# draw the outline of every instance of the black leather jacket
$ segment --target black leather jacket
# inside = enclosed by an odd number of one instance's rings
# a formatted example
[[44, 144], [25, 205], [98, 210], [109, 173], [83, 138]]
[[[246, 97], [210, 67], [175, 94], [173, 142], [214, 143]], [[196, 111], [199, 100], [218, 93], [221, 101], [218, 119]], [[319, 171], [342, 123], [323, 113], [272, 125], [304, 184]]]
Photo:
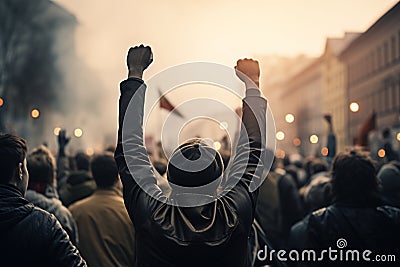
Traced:
[[[120, 111], [118, 141], [115, 157], [123, 184], [125, 204], [136, 230], [137, 266], [165, 267], [172, 266], [222, 266], [239, 267], [250, 266], [248, 255], [248, 236], [253, 221], [258, 190], [250, 192], [249, 187], [251, 179], [260, 179], [263, 169], [255, 167], [260, 166], [261, 140], [265, 133], [265, 118], [267, 103], [256, 88], [247, 90], [247, 95], [243, 102], [243, 125], [250, 139], [240, 136], [237, 152], [229, 172], [237, 184], [221, 198], [215, 198], [211, 203], [195, 207], [180, 207], [164, 203], [166, 198], [156, 183], [156, 179], [152, 170], [146, 150], [143, 145], [143, 134], [142, 130], [145, 87], [141, 79], [131, 78], [121, 83]], [[127, 107], [133, 95], [135, 99], [129, 108], [131, 119], [133, 114], [135, 122], [129, 129], [124, 129], [127, 139], [122, 144], [122, 128]], [[146, 188], [147, 193], [141, 188]]]
[[15, 186], [9, 185], [0, 185], [0, 266], [60, 266], [71, 267], [76, 266], [83, 267], [87, 265], [81, 257], [78, 251], [73, 245], [55, 216], [35, 206], [31, 203], [24, 199], [20, 191]]
[[[319, 252], [330, 247], [334, 249], [338, 249], [339, 240], [347, 240], [342, 251], [357, 249], [362, 252], [366, 249], [371, 250], [372, 254], [369, 256], [372, 260], [377, 255], [396, 255], [396, 262], [379, 263], [362, 261], [358, 262], [325, 261], [325, 266], [399, 266], [398, 263], [400, 255], [400, 209], [388, 206], [372, 206], [354, 205], [342, 203], [336, 203], [326, 208], [323, 208], [314, 212], [292, 227], [290, 241], [291, 248], [302, 249], [307, 249], [312, 248]], [[300, 266], [315, 266], [317, 265], [304, 264]]]

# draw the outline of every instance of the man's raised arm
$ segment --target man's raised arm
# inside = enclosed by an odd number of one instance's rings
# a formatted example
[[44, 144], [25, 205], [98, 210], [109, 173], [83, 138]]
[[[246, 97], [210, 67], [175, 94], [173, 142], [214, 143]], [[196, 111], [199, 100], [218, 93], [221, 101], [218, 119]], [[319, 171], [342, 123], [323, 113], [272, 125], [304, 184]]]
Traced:
[[[157, 186], [155, 177], [149, 160], [148, 155], [143, 143], [143, 123], [144, 103], [146, 87], [142, 79], [143, 72], [151, 63], [153, 59], [151, 48], [141, 45], [129, 49], [127, 60], [128, 70], [128, 79], [120, 83], [120, 87], [121, 93], [119, 103], [119, 118], [118, 141], [116, 150], [114, 155], [123, 185], [124, 197], [124, 201], [129, 214], [135, 226], [139, 226], [145, 221], [137, 221], [143, 219], [150, 218], [150, 215], [159, 203], [156, 199], [163, 198], [160, 188]], [[140, 212], [141, 216], [134, 216]]]
[[[242, 120], [239, 139], [236, 152], [228, 174], [228, 182], [227, 190], [231, 189], [228, 195], [228, 199], [238, 200], [242, 199], [243, 201], [235, 201], [234, 206], [244, 206], [247, 211], [254, 209], [258, 191], [254, 189], [261, 183], [262, 174], [264, 169], [264, 160], [261, 152], [265, 146], [266, 122], [266, 117], [267, 101], [261, 94], [259, 88], [259, 81], [260, 71], [258, 62], [251, 59], [243, 59], [238, 61], [235, 68], [237, 77], [244, 82], [246, 89], [246, 95], [243, 101], [242, 116]], [[251, 198], [246, 198], [250, 203], [237, 195], [248, 196]]]

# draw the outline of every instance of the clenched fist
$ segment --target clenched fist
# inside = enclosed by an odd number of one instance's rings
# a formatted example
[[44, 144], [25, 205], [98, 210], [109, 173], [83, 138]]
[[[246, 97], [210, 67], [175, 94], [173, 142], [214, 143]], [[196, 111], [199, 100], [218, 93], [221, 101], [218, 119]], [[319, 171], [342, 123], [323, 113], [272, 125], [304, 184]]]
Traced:
[[244, 82], [246, 86], [246, 88], [258, 88], [259, 84], [260, 70], [258, 61], [251, 59], [250, 59], [244, 58], [246, 59], [241, 59], [237, 61], [237, 65], [235, 67], [236, 74], [238, 78]]
[[127, 59], [127, 64], [129, 72], [128, 77], [131, 77], [142, 78], [143, 72], [152, 62], [153, 60], [153, 56], [151, 48], [148, 46], [144, 46], [142, 43], [142, 45], [129, 48]]

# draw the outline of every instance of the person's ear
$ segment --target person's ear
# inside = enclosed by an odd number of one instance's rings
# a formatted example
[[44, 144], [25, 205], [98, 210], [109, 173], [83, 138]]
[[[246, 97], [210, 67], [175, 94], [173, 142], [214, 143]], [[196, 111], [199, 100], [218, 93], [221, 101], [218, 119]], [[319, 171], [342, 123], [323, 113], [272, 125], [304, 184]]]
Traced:
[[19, 163], [18, 166], [18, 176], [21, 181], [23, 178], [23, 163]]

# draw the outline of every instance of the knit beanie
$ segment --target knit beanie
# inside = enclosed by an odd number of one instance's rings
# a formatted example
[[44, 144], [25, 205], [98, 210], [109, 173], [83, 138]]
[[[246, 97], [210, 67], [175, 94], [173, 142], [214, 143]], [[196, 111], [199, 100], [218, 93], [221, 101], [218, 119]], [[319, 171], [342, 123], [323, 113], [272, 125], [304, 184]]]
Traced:
[[206, 185], [218, 179], [223, 174], [223, 162], [221, 156], [218, 151], [217, 151], [203, 139], [199, 138], [194, 138], [188, 140], [178, 147], [173, 153], [168, 163], [167, 172], [167, 177], [169, 182], [175, 185], [185, 187], [197, 187]]

